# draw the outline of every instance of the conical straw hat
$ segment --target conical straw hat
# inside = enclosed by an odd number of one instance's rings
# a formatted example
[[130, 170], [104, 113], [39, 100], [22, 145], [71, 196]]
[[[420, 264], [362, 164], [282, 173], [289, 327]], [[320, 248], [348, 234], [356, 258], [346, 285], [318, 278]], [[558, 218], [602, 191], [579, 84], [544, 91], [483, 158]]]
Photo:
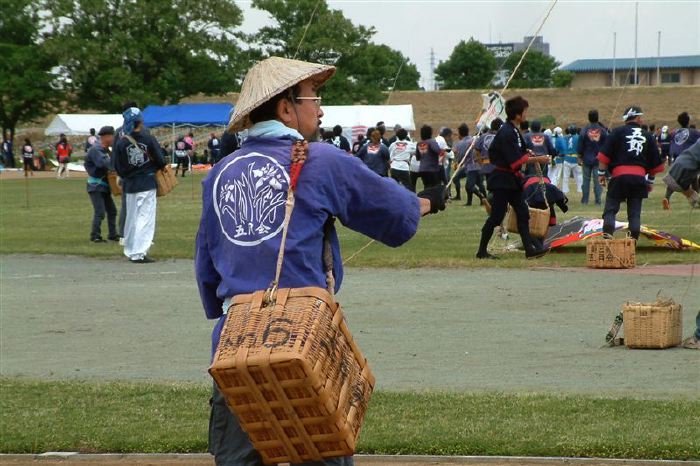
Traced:
[[228, 130], [236, 132], [252, 126], [249, 116], [251, 112], [281, 92], [292, 87], [302, 81], [312, 78], [320, 85], [332, 77], [335, 72], [334, 66], [306, 62], [278, 57], [271, 57], [255, 64], [248, 72], [243, 82], [241, 92], [228, 126]]

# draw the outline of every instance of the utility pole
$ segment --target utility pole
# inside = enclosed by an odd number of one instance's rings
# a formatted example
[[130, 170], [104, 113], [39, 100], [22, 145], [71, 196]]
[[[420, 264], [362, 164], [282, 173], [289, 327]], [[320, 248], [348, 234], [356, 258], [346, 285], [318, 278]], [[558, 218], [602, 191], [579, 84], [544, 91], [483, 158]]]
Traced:
[[638, 85], [638, 68], [637, 64], [638, 50], [638, 2], [635, 2], [635, 24], [634, 47], [634, 85]]
[[657, 86], [661, 85], [660, 69], [661, 43], [661, 31], [658, 31], [657, 46], [657, 75], [656, 84]]
[[613, 32], [613, 58], [612, 83], [612, 87], [616, 87], [617, 86], [616, 75], [616, 32]]
[[435, 55], [434, 50], [431, 46], [430, 57], [430, 82], [429, 86], [432, 91], [436, 90], [435, 75], [434, 73], [436, 64], [435, 63]]

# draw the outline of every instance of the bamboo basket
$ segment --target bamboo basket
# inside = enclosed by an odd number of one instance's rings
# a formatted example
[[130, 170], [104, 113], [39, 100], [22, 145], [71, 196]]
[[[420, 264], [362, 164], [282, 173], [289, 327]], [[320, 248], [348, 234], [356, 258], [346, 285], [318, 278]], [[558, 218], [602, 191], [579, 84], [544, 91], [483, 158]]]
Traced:
[[241, 425], [266, 464], [290, 462], [298, 463], [353, 454], [375, 381], [367, 362], [348, 330], [340, 307], [326, 290], [318, 288], [277, 289], [275, 302], [266, 305], [266, 291], [235, 297], [228, 313], [219, 344], [209, 371]]
[[[535, 238], [546, 238], [547, 232], [549, 227], [550, 213], [550, 209], [537, 209], [532, 207], [528, 207], [530, 219], [529, 222], [530, 235]], [[510, 204], [508, 207], [507, 221], [506, 228], [508, 232], [515, 233], [519, 233], [517, 223], [517, 215]]]
[[118, 177], [115, 171], [109, 171], [107, 177], [110, 188], [111, 194], [115, 196], [119, 196], [122, 195], [122, 191], [121, 187], [118, 182]]
[[663, 301], [657, 300], [658, 302], [649, 304], [628, 302], [623, 305], [624, 341], [626, 346], [630, 348], [649, 348], [662, 349], [680, 345], [682, 338], [682, 306], [671, 300]]
[[586, 266], [590, 268], [609, 269], [619, 269], [634, 268], [636, 264], [636, 251], [635, 253], [636, 241], [632, 238], [628, 237], [623, 239], [612, 239], [598, 238], [588, 241], [586, 245]]

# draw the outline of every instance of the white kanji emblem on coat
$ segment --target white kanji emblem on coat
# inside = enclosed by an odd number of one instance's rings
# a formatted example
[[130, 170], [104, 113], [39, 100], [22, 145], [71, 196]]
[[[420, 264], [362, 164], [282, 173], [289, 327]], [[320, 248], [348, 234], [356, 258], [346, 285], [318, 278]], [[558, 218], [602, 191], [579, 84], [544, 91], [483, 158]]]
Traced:
[[213, 185], [213, 195], [214, 207], [223, 233], [228, 240], [239, 246], [255, 246], [275, 236], [282, 230], [287, 192], [289, 184], [289, 177], [283, 166], [273, 158], [253, 151], [253, 153], [233, 158], [218, 174]]
[[635, 152], [635, 156], [639, 156], [644, 149], [644, 145], [646, 141], [646, 139], [642, 132], [642, 128], [633, 128], [632, 133], [626, 136], [628, 148], [627, 152]]

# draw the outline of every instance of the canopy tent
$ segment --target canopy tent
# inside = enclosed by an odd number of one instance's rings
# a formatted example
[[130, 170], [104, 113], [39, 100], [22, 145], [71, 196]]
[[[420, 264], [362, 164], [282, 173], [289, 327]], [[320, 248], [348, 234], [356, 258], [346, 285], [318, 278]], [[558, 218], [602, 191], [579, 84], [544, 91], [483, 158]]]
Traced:
[[143, 110], [145, 127], [170, 126], [174, 127], [181, 126], [225, 126], [229, 123], [229, 118], [234, 106], [229, 103], [193, 103], [191, 104], [183, 104], [164, 106], [158, 106], [152, 105], [148, 106]]
[[62, 133], [68, 136], [85, 136], [90, 134], [89, 131], [92, 127], [97, 131], [104, 126], [112, 126], [115, 128], [122, 126], [123, 118], [121, 114], [58, 114], [46, 129], [44, 134], [48, 136], [57, 136]]

